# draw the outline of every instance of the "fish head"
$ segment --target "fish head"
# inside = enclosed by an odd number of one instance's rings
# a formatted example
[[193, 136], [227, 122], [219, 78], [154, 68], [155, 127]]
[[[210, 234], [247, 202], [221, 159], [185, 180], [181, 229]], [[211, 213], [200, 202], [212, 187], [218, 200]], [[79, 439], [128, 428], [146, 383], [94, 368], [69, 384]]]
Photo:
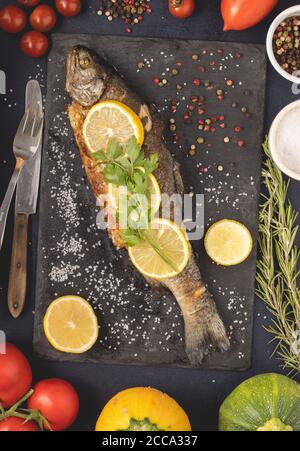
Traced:
[[102, 62], [96, 54], [87, 48], [82, 46], [74, 46], [69, 52], [67, 62], [67, 67], [66, 90], [75, 101], [86, 107], [91, 106], [101, 99], [101, 97], [105, 90], [109, 72], [104, 61]]

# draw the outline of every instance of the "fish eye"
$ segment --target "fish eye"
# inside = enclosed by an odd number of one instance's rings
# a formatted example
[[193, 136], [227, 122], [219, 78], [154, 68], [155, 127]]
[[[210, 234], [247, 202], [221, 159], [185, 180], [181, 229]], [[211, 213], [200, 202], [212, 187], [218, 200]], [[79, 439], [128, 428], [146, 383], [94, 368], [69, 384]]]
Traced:
[[89, 58], [85, 56], [86, 57], [81, 57], [79, 60], [79, 62], [81, 69], [86, 69], [90, 64], [90, 60]]

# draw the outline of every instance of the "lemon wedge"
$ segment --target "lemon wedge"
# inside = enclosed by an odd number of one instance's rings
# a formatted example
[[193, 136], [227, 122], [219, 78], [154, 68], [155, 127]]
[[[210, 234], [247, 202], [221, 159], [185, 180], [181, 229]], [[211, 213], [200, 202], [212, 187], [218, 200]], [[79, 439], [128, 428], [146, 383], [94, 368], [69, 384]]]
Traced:
[[50, 344], [56, 349], [62, 352], [75, 353], [82, 353], [88, 351], [95, 343], [98, 337], [98, 323], [97, 318], [90, 304], [84, 299], [78, 296], [69, 295], [63, 296], [53, 301], [49, 306], [46, 312], [43, 323], [45, 334]]
[[136, 113], [123, 103], [116, 101], [104, 101], [96, 104], [90, 109], [84, 122], [83, 129], [83, 134], [84, 140], [90, 152], [94, 152], [106, 149], [110, 139], [114, 139], [121, 144], [125, 144], [134, 135], [138, 143], [142, 144], [144, 140], [144, 130], [142, 122]]
[[242, 224], [234, 220], [224, 219], [213, 224], [208, 230], [204, 240], [204, 244], [206, 251], [210, 258], [218, 264], [225, 266], [237, 265], [247, 259], [251, 252], [252, 248], [252, 237], [250, 231]]
[[159, 218], [153, 218], [150, 228], [144, 231], [144, 239], [134, 246], [128, 248], [129, 256], [135, 267], [145, 276], [161, 280], [162, 279], [173, 277], [180, 273], [186, 266], [190, 257], [190, 245], [182, 229], [175, 223], [165, 219]]

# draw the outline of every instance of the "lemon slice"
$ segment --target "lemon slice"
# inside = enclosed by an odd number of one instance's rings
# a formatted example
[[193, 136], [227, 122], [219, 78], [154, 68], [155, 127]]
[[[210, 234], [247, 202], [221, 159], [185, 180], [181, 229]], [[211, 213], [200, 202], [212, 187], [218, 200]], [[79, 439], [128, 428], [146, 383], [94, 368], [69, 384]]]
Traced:
[[[149, 174], [149, 190], [151, 197], [149, 202], [149, 206], [151, 206], [153, 217], [159, 209], [161, 201], [161, 194], [159, 185], [156, 178], [153, 174]], [[117, 186], [113, 184], [108, 184], [108, 193], [110, 201], [112, 206], [117, 210], [119, 209], [119, 204], [120, 196], [124, 195], [126, 191], [126, 187], [122, 186]]]
[[183, 231], [174, 223], [168, 220], [159, 218], [154, 218], [149, 229], [144, 232], [145, 239], [136, 245], [128, 248], [129, 256], [135, 267], [145, 276], [157, 279], [162, 279], [176, 276], [184, 269], [188, 262], [190, 257], [190, 246]]
[[90, 109], [84, 122], [83, 129], [83, 134], [85, 142], [91, 152], [95, 152], [101, 150], [105, 150], [110, 139], [115, 139], [121, 144], [125, 144], [134, 135], [136, 138], [138, 143], [142, 144], [144, 140], [144, 130], [142, 122], [135, 112], [128, 107], [126, 105], [116, 101], [105, 101], [96, 104]]
[[213, 224], [208, 230], [205, 237], [204, 243], [206, 251], [212, 260], [221, 265], [228, 266], [240, 264], [248, 257], [252, 249], [252, 237], [250, 231], [242, 224], [233, 220], [224, 219]]
[[82, 298], [78, 296], [68, 295], [59, 298], [53, 301], [49, 306], [46, 312], [43, 323], [45, 334], [48, 340], [53, 347], [61, 352], [76, 353], [83, 353], [90, 349], [96, 341], [98, 336], [98, 323], [97, 318], [90, 304]]

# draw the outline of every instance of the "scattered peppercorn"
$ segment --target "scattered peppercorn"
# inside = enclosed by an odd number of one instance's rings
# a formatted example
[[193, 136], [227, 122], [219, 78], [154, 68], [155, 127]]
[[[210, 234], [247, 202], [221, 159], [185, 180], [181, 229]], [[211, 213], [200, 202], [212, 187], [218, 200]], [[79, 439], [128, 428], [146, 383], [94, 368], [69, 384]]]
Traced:
[[225, 137], [224, 138], [224, 143], [229, 143], [230, 142], [230, 138], [227, 136]]
[[245, 145], [245, 141], [243, 140], [239, 140], [237, 143], [239, 147], [244, 147]]

